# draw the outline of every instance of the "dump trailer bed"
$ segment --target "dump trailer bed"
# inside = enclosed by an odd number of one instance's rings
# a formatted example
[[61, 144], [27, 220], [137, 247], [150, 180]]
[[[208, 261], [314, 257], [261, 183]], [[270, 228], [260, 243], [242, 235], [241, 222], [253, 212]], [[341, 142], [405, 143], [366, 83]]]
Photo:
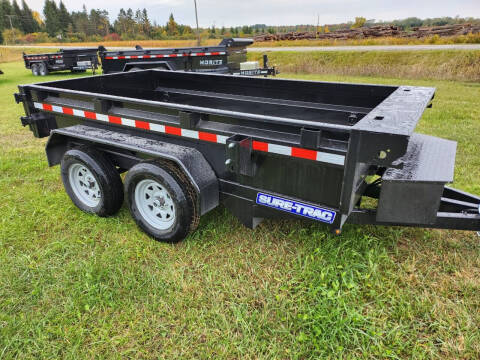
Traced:
[[247, 62], [246, 47], [253, 43], [253, 39], [239, 38], [228, 38], [222, 40], [218, 46], [175, 48], [161, 48], [145, 49], [137, 45], [135, 50], [109, 51], [102, 46], [98, 48], [104, 74], [151, 69], [157, 69], [177, 71], [185, 71], [256, 76], [276, 75], [275, 67], [268, 67], [268, 57], [264, 54], [263, 67], [257, 62]]
[[[195, 212], [190, 229], [198, 222], [198, 217], [223, 202], [246, 226], [253, 228], [265, 218], [296, 217], [323, 222], [338, 234], [345, 223], [396, 225], [473, 230], [480, 230], [480, 198], [445, 186], [452, 181], [456, 146], [455, 142], [414, 133], [415, 126], [433, 98], [435, 90], [427, 87], [366, 85], [243, 77], [150, 70], [21, 86], [16, 99], [23, 102], [26, 115], [22, 120], [38, 138], [48, 136], [47, 155], [50, 166], [60, 164], [72, 149], [94, 148], [97, 153], [104, 154], [119, 172], [128, 171], [125, 185], [132, 214], [143, 230], [159, 240], [177, 240], [186, 235], [164, 235], [140, 215], [142, 201], [161, 200], [145, 207], [144, 212], [155, 211], [167, 197], [157, 196], [147, 186], [144, 200], [137, 192], [139, 174], [156, 173], [149, 178], [163, 184], [155, 165], [178, 177], [177, 182], [189, 184], [183, 192], [192, 194], [190, 207]], [[368, 197], [378, 200], [369, 202], [377, 205], [362, 206], [362, 200]]]
[[34, 76], [42, 75], [40, 76], [48, 75], [49, 72], [71, 70], [69, 71], [83, 72], [88, 69], [92, 69], [94, 74], [98, 66], [97, 48], [71, 48], [69, 49], [62, 49], [58, 52], [53, 53], [31, 54], [23, 54], [24, 63], [26, 68], [31, 70]]

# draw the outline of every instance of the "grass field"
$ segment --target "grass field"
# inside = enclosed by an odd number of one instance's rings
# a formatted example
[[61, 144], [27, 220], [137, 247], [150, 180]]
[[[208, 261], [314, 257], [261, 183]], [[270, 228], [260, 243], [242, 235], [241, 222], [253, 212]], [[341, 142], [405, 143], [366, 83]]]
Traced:
[[444, 37], [437, 36], [432, 36], [421, 38], [384, 37], [357, 39], [338, 40], [324, 39], [313, 39], [268, 41], [262, 42], [257, 42], [252, 46], [265, 47], [278, 47], [301, 46], [334, 46], [367, 45], [412, 45], [441, 44], [471, 44], [480, 43], [480, 33], [472, 34]]
[[[432, 50], [430, 51], [334, 51], [324, 52], [320, 51], [302, 52], [269, 52], [269, 60], [271, 65], [275, 64], [282, 72], [304, 74], [339, 74], [353, 76], [377, 76], [419, 79], [418, 78], [443, 80], [480, 81], [480, 50]], [[262, 53], [248, 53], [249, 59], [261, 61]]]
[[[454, 80], [480, 82], [480, 50], [433, 50], [425, 51], [327, 51], [289, 52], [291, 51], [269, 52], [270, 65], [275, 65], [282, 73], [309, 74], [360, 76], [394, 77], [418, 79]], [[45, 52], [53, 52], [57, 49], [7, 48], [0, 48], [0, 63], [15, 61], [22, 58], [22, 52], [29, 54]], [[262, 63], [262, 53], [248, 52], [248, 60], [257, 60]]]
[[[419, 229], [346, 226], [341, 237], [332, 237], [322, 225], [298, 221], [265, 221], [254, 231], [246, 229], [222, 207], [202, 218], [198, 231], [176, 246], [154, 242], [136, 228], [125, 206], [117, 216], [105, 219], [85, 214], [75, 208], [63, 190], [58, 167], [48, 169], [44, 151], [45, 140], [35, 139], [28, 130], [20, 126], [21, 106], [15, 104], [12, 95], [18, 84], [39, 81], [17, 62], [1, 64], [0, 97], [0, 265], [0, 359], [173, 358], [275, 359], [366, 358], [396, 359], [401, 358], [480, 359], [480, 238], [473, 233]], [[321, 75], [281, 74], [286, 77], [339, 81], [436, 86], [438, 90], [433, 109], [427, 110], [417, 131], [459, 141], [454, 186], [480, 195], [480, 107], [480, 83]], [[48, 80], [71, 77], [66, 74], [49, 76]]]

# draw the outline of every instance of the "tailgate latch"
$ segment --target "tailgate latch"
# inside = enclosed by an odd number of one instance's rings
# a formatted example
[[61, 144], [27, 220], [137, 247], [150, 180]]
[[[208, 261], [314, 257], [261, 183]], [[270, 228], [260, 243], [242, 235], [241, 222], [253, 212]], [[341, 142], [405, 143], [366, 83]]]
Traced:
[[26, 94], [20, 93], [15, 93], [14, 96], [16, 103], [19, 104], [20, 102], [24, 102], [24, 101], [26, 98]]
[[26, 125], [31, 125], [32, 123], [33, 122], [31, 117], [29, 116], [23, 116], [19, 119], [21, 119], [21, 123], [23, 127], [28, 126]]
[[248, 176], [254, 176], [256, 171], [256, 165], [254, 161], [252, 161], [252, 138], [245, 136], [236, 134], [227, 139], [226, 159], [225, 164], [227, 171], [238, 174]]

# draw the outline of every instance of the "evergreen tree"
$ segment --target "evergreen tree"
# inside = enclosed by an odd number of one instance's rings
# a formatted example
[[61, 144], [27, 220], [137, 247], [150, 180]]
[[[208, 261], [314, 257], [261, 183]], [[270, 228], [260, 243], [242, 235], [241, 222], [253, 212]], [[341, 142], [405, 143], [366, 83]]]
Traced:
[[16, 0], [13, 0], [12, 7], [12, 23], [13, 27], [20, 30], [24, 32], [25, 30], [23, 29], [21, 19], [22, 21], [22, 13], [20, 8]]
[[178, 25], [175, 21], [173, 14], [172, 12], [169, 17], [169, 20], [167, 24], [166, 25], [166, 31], [169, 36], [177, 35], [178, 33]]
[[133, 14], [133, 10], [129, 8], [125, 11], [122, 7], [119, 12], [117, 18], [114, 23], [114, 28], [115, 32], [125, 37], [131, 38], [134, 37], [136, 24]]
[[72, 12], [71, 16], [71, 20], [73, 25], [73, 30], [78, 33], [84, 33], [86, 36], [89, 30], [89, 21], [86, 7], [83, 4], [83, 8], [81, 12]]
[[41, 29], [38, 23], [35, 19], [32, 11], [28, 6], [25, 1], [26, 0], [22, 0], [22, 25], [23, 31], [26, 33], [30, 33], [37, 32]]
[[59, 14], [59, 10], [54, 0], [45, 0], [43, 11], [44, 16], [45, 20], [45, 25], [47, 33], [51, 36], [55, 36], [61, 30]]
[[13, 15], [13, 10], [9, 0], [1, 0], [0, 7], [0, 30], [2, 31], [6, 28], [10, 27], [9, 19], [8, 19], [7, 15]]
[[89, 16], [89, 35], [97, 35], [104, 36], [108, 34], [109, 28], [108, 13], [106, 10], [92, 9]]
[[148, 15], [147, 10], [144, 8], [142, 12], [142, 19], [143, 33], [148, 37], [150, 37], [151, 36], [152, 28]]
[[139, 33], [143, 33], [142, 20], [142, 13], [140, 9], [137, 9], [135, 12], [135, 21], [136, 33], [141, 32]]
[[59, 30], [63, 33], [67, 32], [68, 28], [71, 23], [71, 17], [63, 2], [64, 1], [60, 1], [58, 11], [58, 16]]
[[114, 31], [118, 34], [125, 34], [126, 32], [126, 18], [127, 16], [125, 10], [122, 8], [121, 8], [117, 17], [117, 18], [114, 23]]
[[126, 35], [131, 38], [134, 37], [135, 31], [135, 23], [133, 11], [131, 8], [128, 8], [126, 12]]

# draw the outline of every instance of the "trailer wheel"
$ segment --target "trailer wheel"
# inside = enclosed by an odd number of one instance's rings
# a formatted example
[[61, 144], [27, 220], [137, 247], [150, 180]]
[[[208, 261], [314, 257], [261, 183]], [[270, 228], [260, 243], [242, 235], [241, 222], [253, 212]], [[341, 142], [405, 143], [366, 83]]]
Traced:
[[32, 74], [35, 76], [38, 76], [39, 74], [39, 69], [38, 64], [32, 64], [31, 67]]
[[94, 149], [86, 147], [73, 149], [66, 152], [61, 162], [61, 174], [63, 183], [66, 191], [74, 204], [83, 211], [95, 214], [102, 217], [112, 215], [118, 211], [123, 203], [124, 195], [122, 182], [117, 170], [110, 160], [102, 153]]
[[39, 67], [39, 73], [41, 76], [45, 76], [48, 75], [49, 71], [47, 66], [46, 63], [42, 62], [41, 64], [40, 62], [38, 69]]
[[125, 179], [125, 185], [130, 211], [138, 226], [150, 236], [159, 241], [174, 243], [181, 241], [187, 236], [189, 232], [197, 226], [199, 218], [196, 209], [196, 199], [190, 184], [182, 174], [180, 170], [166, 162], [158, 161], [140, 163], [131, 168]]

